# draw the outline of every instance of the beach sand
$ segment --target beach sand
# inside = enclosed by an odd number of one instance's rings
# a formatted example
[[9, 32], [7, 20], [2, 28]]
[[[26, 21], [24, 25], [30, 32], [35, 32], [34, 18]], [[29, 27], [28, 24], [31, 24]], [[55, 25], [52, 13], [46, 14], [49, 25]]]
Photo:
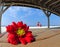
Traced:
[[31, 30], [33, 34], [36, 39], [36, 41], [31, 43], [29, 43], [26, 45], [21, 44], [15, 45], [13, 45], [7, 42], [7, 33], [2, 37], [0, 39], [0, 47], [60, 47], [60, 29], [29, 29]]

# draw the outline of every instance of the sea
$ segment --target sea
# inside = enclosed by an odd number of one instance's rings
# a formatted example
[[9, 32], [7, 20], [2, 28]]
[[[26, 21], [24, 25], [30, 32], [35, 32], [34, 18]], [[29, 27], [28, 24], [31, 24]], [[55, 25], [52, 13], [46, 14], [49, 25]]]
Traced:
[[[42, 27], [36, 26], [30, 26], [29, 29], [39, 29], [44, 28], [48, 28], [48, 26], [40, 26]], [[2, 33], [6, 32], [6, 28], [7, 27], [3, 26], [1, 28], [1, 33]], [[60, 28], [60, 26], [50, 26], [50, 28]]]

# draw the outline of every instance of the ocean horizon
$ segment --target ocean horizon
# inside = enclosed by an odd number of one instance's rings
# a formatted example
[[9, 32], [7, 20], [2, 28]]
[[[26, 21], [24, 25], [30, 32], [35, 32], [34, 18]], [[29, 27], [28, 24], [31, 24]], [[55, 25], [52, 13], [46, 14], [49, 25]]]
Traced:
[[[29, 29], [39, 29], [44, 28], [48, 28], [48, 26], [40, 26], [42, 27], [36, 26], [30, 26]], [[6, 31], [6, 26], [2, 27], [4, 26], [1, 26], [1, 33], [7, 32]], [[50, 28], [60, 27], [60, 26], [50, 26]]]

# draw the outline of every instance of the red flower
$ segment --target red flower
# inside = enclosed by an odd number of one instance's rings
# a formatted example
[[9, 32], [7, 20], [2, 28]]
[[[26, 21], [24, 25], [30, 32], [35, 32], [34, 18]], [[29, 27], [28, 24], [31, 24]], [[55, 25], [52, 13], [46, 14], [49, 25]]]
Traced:
[[25, 45], [26, 44], [27, 44], [26, 40], [24, 39], [26, 38], [20, 37], [19, 39], [21, 43]]
[[12, 24], [7, 26], [6, 29], [6, 30], [9, 34], [8, 35], [8, 42], [15, 45], [21, 42], [22, 44], [26, 44], [31, 42], [34, 41], [34, 38], [31, 31], [29, 31], [29, 25], [28, 27], [25, 23], [24, 25], [22, 21], [17, 23], [13, 22], [12, 23]]
[[18, 37], [14, 34], [10, 34], [9, 32], [8, 38], [8, 42], [12, 44], [14, 44], [14, 45], [19, 43], [19, 39], [17, 39]]

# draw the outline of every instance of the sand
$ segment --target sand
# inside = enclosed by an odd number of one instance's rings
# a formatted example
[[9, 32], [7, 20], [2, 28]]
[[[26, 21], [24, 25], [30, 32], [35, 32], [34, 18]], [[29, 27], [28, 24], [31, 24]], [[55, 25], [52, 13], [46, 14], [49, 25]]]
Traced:
[[2, 37], [0, 39], [0, 47], [60, 47], [60, 29], [29, 29], [31, 30], [33, 34], [36, 39], [36, 41], [31, 43], [29, 43], [26, 45], [19, 44], [17, 45], [13, 45], [7, 42], [7, 33]]

